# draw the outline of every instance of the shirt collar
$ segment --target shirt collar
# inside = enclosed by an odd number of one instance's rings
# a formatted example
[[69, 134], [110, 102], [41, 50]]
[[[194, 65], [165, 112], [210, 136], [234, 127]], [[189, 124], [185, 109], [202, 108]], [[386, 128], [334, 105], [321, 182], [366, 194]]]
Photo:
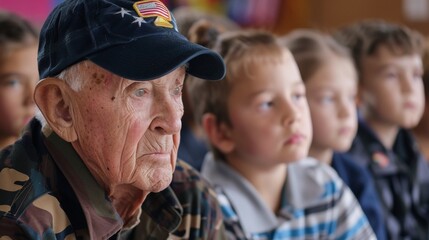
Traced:
[[170, 186], [164, 190], [158, 193], [150, 193], [144, 202], [142, 208], [145, 214], [146, 214], [154, 221], [167, 231], [171, 233], [178, 228], [182, 220], [183, 209], [172, 188]]
[[215, 160], [212, 153], [208, 153], [205, 158], [202, 170], [202, 175], [209, 179], [213, 185], [220, 186], [227, 196], [238, 216], [245, 232], [248, 234], [258, 232], [265, 232], [277, 228], [285, 221], [293, 217], [295, 211], [306, 207], [311, 204], [314, 199], [318, 199], [324, 193], [322, 188], [307, 186], [309, 181], [305, 181], [309, 173], [306, 169], [307, 167], [316, 166], [317, 162], [313, 159], [304, 159], [292, 164], [289, 164], [287, 170], [287, 179], [285, 183], [283, 191], [284, 195], [281, 202], [282, 206], [279, 214], [280, 218], [265, 204], [254, 187], [247, 180], [221, 160]]
[[106, 239], [113, 235], [122, 228], [123, 222], [121, 218], [112, 205], [105, 192], [97, 182], [82, 161], [70, 143], [67, 142], [60, 138], [55, 132], [51, 131], [50, 133], [44, 132], [46, 139], [46, 145], [52, 157], [68, 181], [75, 193], [80, 203], [86, 219], [91, 239]]
[[375, 149], [378, 151], [387, 152], [387, 150], [384, 146], [379, 139], [377, 135], [371, 128], [363, 119], [359, 119], [358, 124], [358, 133], [357, 133], [359, 136], [364, 138], [366, 143], [372, 143], [370, 144], [375, 146], [371, 147]]
[[235, 210], [246, 233], [263, 232], [270, 230], [278, 226], [277, 216], [272, 212], [262, 200], [254, 187], [244, 178], [234, 170], [220, 160], [214, 160], [213, 156], [210, 152], [205, 158], [202, 171], [203, 176], [210, 180], [214, 185], [221, 186]]

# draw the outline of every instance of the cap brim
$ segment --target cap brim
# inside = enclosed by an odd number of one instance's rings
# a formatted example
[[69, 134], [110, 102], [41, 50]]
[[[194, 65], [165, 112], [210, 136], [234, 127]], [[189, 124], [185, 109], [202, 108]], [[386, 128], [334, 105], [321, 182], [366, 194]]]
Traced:
[[164, 76], [184, 64], [189, 63], [187, 72], [196, 77], [209, 80], [219, 80], [225, 77], [225, 65], [220, 55], [208, 49], [196, 44], [192, 43], [175, 33], [171, 32], [167, 34], [158, 34], [146, 36], [127, 43], [116, 46], [97, 52], [87, 58], [99, 66], [108, 70], [115, 74], [128, 79], [141, 81], [155, 79]]

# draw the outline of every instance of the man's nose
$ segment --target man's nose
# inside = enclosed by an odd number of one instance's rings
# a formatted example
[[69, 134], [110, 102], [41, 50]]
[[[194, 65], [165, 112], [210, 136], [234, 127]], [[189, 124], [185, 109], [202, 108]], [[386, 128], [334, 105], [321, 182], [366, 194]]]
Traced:
[[174, 134], [180, 132], [181, 128], [181, 118], [183, 115], [183, 104], [174, 99], [170, 97], [154, 103], [155, 105], [155, 117], [151, 125], [152, 130], [160, 132], [163, 134]]

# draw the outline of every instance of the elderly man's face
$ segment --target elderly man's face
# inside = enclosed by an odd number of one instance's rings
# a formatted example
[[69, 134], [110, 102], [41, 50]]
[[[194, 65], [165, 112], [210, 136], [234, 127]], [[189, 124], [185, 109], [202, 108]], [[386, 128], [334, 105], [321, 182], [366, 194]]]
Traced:
[[180, 137], [181, 119], [183, 113], [182, 90], [185, 73], [184, 68], [179, 68], [160, 78], [149, 81], [135, 81], [124, 79], [105, 70], [89, 62], [89, 66], [85, 71], [84, 87], [78, 92], [71, 91], [71, 110], [77, 141], [71, 142], [97, 180], [110, 190], [123, 184], [132, 186], [145, 191], [155, 192], [163, 190], [170, 184], [175, 165]]

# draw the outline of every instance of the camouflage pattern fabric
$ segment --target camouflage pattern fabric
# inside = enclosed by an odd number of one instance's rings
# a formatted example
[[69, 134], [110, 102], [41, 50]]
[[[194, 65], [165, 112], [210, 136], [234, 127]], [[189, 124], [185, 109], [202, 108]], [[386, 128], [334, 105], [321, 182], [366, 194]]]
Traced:
[[170, 187], [158, 193], [150, 193], [142, 207], [139, 223], [130, 229], [123, 226], [123, 222], [103, 190], [97, 183], [70, 144], [62, 140], [55, 133], [51, 133], [46, 136], [42, 134], [40, 122], [34, 119], [27, 128], [22, 138], [13, 145], [0, 152], [0, 240], [16, 239], [134, 239], [225, 239], [221, 213], [214, 193], [196, 171], [181, 161], [177, 165], [173, 180]]

